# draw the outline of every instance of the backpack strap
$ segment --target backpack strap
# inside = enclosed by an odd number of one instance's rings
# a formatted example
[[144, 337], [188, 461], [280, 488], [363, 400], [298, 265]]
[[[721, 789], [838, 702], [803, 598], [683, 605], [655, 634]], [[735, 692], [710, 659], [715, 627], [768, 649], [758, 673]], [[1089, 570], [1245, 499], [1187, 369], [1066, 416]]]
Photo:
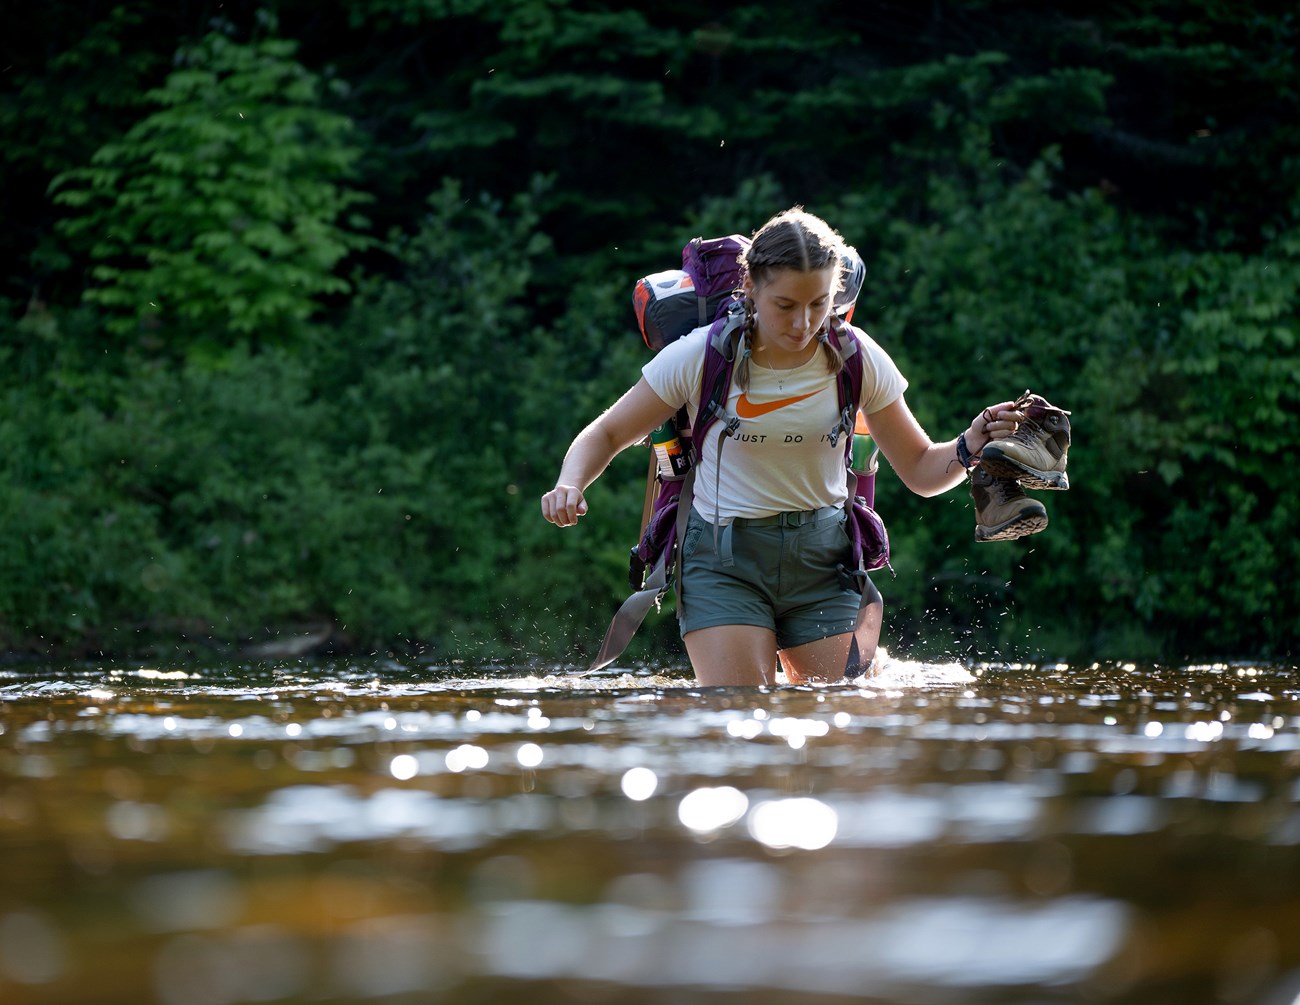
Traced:
[[[725, 417], [729, 433], [734, 433], [739, 419], [726, 415], [726, 404], [735, 362], [749, 351], [743, 329], [745, 319], [743, 302], [738, 296], [711, 326], [703, 367], [699, 408], [692, 433], [696, 444], [702, 444], [705, 435], [714, 423]], [[827, 336], [845, 361], [839, 380], [839, 419], [830, 434], [832, 445], [837, 444], [840, 436], [845, 436], [849, 450], [863, 379], [863, 359], [859, 342], [842, 319], [832, 313]]]
[[[703, 436], [724, 414], [736, 353], [736, 331], [743, 331], [744, 317], [743, 305], [737, 298], [713, 324], [706, 345], [701, 381], [701, 402], [693, 429], [688, 427], [685, 408], [678, 415], [679, 434], [689, 446], [691, 463], [678, 490], [675, 484], [660, 482], [659, 493], [650, 509], [660, 509], [669, 494], [677, 494], [672, 504], [676, 507], [673, 529], [655, 545], [658, 552], [639, 589], [634, 581], [633, 591], [613, 617], [599, 651], [586, 672], [596, 672], [613, 662], [625, 649], [652, 607], [656, 607], [670, 588], [677, 589], [677, 617], [681, 616], [683, 605], [680, 577], [682, 557], [680, 545], [693, 501], [697, 465], [702, 453]], [[739, 418], [732, 416], [720, 427], [719, 436], [724, 438], [738, 426]], [[633, 549], [633, 576], [640, 581], [644, 567], [636, 564], [637, 549]]]
[[585, 672], [589, 674], [603, 669], [622, 654], [652, 607], [657, 607], [665, 593], [676, 584], [679, 618], [682, 604], [680, 576], [682, 558], [679, 543], [683, 540], [692, 502], [695, 469], [691, 468], [682, 479], [679, 490], [667, 483], [660, 483], [661, 494], [665, 496], [675, 491], [677, 497], [672, 501], [675, 511], [672, 527], [663, 543], [662, 548], [643, 584], [624, 601], [611, 621], [599, 651]]
[[852, 440], [863, 380], [863, 355], [857, 338], [842, 319], [832, 313], [828, 327], [827, 338], [839, 353], [844, 363], [839, 375], [838, 385], [840, 414], [838, 422], [829, 434], [832, 446], [836, 445], [841, 435], [845, 437], [846, 468], [851, 466], [852, 452]]
[[[745, 316], [743, 300], [738, 297], [727, 306], [726, 312], [712, 326], [706, 346], [702, 369], [700, 403], [697, 413], [693, 442], [698, 445], [697, 462], [702, 459], [705, 436], [717, 424], [714, 476], [715, 484], [714, 496], [716, 505], [720, 480], [721, 458], [726, 438], [735, 434], [739, 426], [739, 416], [727, 414], [726, 405], [736, 362], [750, 352], [744, 332]], [[732, 565], [730, 546], [730, 526], [723, 533], [723, 548], [719, 548], [718, 517], [716, 511], [712, 522], [715, 548], [723, 557], [723, 566]], [[682, 613], [679, 605], [678, 616]]]
[[705, 435], [715, 422], [725, 418], [729, 433], [734, 432], [739, 423], [738, 417], [726, 415], [726, 405], [735, 364], [743, 349], [745, 313], [742, 299], [736, 298], [726, 306], [726, 310], [710, 327], [702, 368], [699, 405], [692, 433], [695, 444], [703, 444]]

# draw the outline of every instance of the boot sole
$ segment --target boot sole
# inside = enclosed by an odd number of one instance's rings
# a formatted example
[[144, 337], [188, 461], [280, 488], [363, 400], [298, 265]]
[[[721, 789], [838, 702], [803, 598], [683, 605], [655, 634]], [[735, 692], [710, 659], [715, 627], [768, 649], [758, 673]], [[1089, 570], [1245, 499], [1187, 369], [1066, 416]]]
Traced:
[[977, 525], [975, 531], [975, 540], [981, 543], [1012, 540], [1038, 533], [1047, 527], [1048, 519], [1046, 513], [1028, 513], [993, 529]]
[[997, 478], [1008, 478], [1018, 481], [1023, 488], [1045, 490], [1069, 490], [1069, 482], [1067, 474], [1063, 471], [1048, 472], [1032, 468], [1003, 455], [997, 447], [991, 445], [984, 448], [980, 462], [985, 471]]

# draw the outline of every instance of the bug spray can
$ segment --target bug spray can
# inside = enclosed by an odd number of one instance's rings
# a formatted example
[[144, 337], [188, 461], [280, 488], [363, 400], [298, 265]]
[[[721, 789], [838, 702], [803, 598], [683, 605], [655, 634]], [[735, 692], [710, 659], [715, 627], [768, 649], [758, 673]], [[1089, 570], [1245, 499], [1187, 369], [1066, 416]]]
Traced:
[[674, 421], [670, 419], [652, 433], [650, 439], [656, 458], [660, 479], [670, 479], [680, 477], [686, 473], [688, 465]]

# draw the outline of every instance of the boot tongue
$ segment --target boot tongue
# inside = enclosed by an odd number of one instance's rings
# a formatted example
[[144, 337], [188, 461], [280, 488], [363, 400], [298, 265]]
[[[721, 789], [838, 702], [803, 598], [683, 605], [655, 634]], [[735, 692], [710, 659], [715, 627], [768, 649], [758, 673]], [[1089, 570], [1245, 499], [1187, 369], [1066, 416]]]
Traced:
[[1040, 422], [1049, 406], [1046, 400], [1026, 389], [1024, 393], [1017, 398], [1013, 405], [1014, 410], [1023, 412], [1027, 420]]
[[1051, 408], [1046, 401], [1039, 396], [1034, 395], [1024, 409], [1027, 419], [1041, 424]]
[[1027, 390], [1017, 399], [1014, 406], [1017, 410], [1024, 411], [1027, 417], [1040, 423], [1049, 412], [1067, 415], [1071, 414], [1069, 411], [1057, 408], [1049, 403], [1044, 397]]

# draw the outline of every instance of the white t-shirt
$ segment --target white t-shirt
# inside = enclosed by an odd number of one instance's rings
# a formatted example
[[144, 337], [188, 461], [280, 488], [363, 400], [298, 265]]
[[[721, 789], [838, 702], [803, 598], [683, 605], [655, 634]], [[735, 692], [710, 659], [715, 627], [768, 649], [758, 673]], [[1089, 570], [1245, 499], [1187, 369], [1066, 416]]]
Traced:
[[[722, 440], [720, 468], [717, 462], [722, 419], [708, 430], [705, 443], [695, 445], [700, 455], [694, 486], [695, 508], [709, 520], [725, 524], [737, 517], [751, 518], [844, 504], [847, 497], [843, 439], [833, 448], [828, 437], [839, 417], [837, 378], [829, 372], [820, 349], [808, 363], [794, 369], [773, 371], [750, 361], [750, 388], [744, 393], [732, 378], [726, 413], [740, 417], [736, 435]], [[656, 394], [671, 405], [686, 405], [693, 425], [698, 409], [704, 354], [709, 328], [699, 328], [665, 347], [643, 367], [643, 375]], [[863, 379], [859, 407], [868, 415], [900, 399], [908, 383], [888, 354], [862, 330], [848, 328], [859, 340], [863, 358]]]

